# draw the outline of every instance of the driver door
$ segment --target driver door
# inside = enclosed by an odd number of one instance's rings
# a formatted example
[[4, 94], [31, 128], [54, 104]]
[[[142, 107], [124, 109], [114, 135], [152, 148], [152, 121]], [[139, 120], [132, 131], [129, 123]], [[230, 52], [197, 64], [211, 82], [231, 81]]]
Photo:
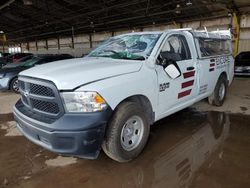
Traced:
[[[156, 71], [158, 75], [159, 93], [159, 110], [163, 115], [168, 113], [172, 111], [176, 111], [181, 108], [188, 105], [189, 103], [191, 104], [197, 92], [195, 86], [197, 81], [196, 76], [196, 64], [192, 58], [190, 49], [190, 45], [187, 40], [185, 34], [173, 34], [168, 36], [163, 44], [160, 54], [157, 61]], [[181, 73], [180, 76], [174, 79], [170, 78], [170, 77], [165, 70], [166, 65], [164, 65], [161, 55], [163, 52], [170, 54], [174, 57], [179, 57], [175, 64]], [[167, 62], [170, 62], [168, 58]]]

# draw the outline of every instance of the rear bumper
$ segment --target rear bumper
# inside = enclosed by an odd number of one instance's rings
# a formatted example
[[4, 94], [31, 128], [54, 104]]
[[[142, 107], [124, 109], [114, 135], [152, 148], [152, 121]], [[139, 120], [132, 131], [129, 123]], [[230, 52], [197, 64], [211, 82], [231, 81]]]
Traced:
[[[111, 114], [111, 109], [101, 112], [97, 112], [93, 113], [89, 116], [80, 114], [76, 115], [68, 115], [63, 116], [58, 120], [51, 124], [47, 125], [47, 127], [51, 127], [53, 129], [44, 128], [44, 123], [39, 124], [39, 122], [35, 120], [32, 120], [32, 117], [28, 117], [21, 113], [15, 106], [13, 111], [17, 126], [22, 133], [31, 141], [38, 145], [43, 147], [48, 150], [61, 154], [80, 157], [85, 158], [90, 158], [92, 159], [97, 158], [101, 149], [101, 145], [103, 141], [106, 125], [107, 122]], [[61, 118], [64, 121], [60, 121]]]
[[235, 66], [234, 70], [234, 74], [237, 76], [250, 76], [250, 66]]
[[235, 72], [234, 75], [237, 76], [250, 76], [250, 72]]

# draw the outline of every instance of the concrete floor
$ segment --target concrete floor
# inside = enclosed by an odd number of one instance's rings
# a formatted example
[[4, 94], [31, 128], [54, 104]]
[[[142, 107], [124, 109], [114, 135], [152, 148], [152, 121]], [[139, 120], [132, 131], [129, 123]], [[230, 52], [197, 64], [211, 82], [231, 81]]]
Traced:
[[142, 154], [135, 160], [126, 164], [120, 164], [113, 161], [102, 153], [97, 160], [87, 160], [70, 157], [65, 157], [46, 151], [30, 142], [19, 133], [15, 126], [11, 112], [11, 107], [18, 98], [18, 95], [7, 92], [0, 93], [0, 187], [68, 187], [112, 187], [133, 188], [162, 187], [167, 188], [187, 187], [198, 188], [202, 187], [217, 188], [233, 188], [250, 187], [250, 152], [249, 148], [250, 142], [250, 78], [236, 78], [229, 90], [228, 96], [223, 107], [218, 108], [207, 105], [205, 100], [198, 103], [191, 107], [166, 118], [156, 123], [151, 129], [150, 138], [148, 143]]

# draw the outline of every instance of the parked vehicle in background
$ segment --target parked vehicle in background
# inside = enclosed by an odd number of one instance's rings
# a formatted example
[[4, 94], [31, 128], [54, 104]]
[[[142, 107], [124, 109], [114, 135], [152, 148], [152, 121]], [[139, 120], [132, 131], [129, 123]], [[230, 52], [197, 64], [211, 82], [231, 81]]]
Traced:
[[46, 55], [31, 55], [24, 57], [21, 59], [16, 63], [12, 63], [4, 66], [0, 71], [0, 90], [11, 90], [15, 92], [18, 92], [18, 81], [17, 77], [20, 72], [24, 70], [28, 69], [35, 66], [35, 65], [39, 65], [51, 62], [61, 60], [74, 58], [70, 55], [61, 54], [57, 55], [52, 55], [48, 54]]
[[234, 70], [234, 60], [232, 54], [231, 31], [217, 32], [194, 31], [190, 29], [168, 30], [164, 32], [147, 32], [133, 33], [112, 37], [94, 50], [87, 57], [61, 62], [56, 62], [26, 70], [19, 74], [19, 78], [21, 98], [16, 104], [13, 111], [17, 126], [26, 137], [35, 143], [51, 151], [63, 154], [89, 158], [96, 158], [102, 148], [109, 157], [120, 162], [127, 162], [138, 156], [142, 151], [147, 142], [150, 130], [150, 125], [163, 118], [190, 106], [204, 98], [208, 98], [209, 103], [216, 106], [221, 106], [225, 100], [228, 86], [232, 83]]
[[10, 53], [0, 53], [0, 69], [5, 65], [8, 63], [8, 58], [10, 55]]
[[6, 57], [12, 54], [8, 53], [0, 53], [0, 57]]
[[11, 68], [21, 66], [19, 65], [23, 62], [25, 62], [33, 58], [35, 56], [33, 55], [30, 55], [26, 56], [22, 58], [17, 60], [16, 63], [9, 63], [2, 67], [5, 68]]
[[240, 76], [250, 76], [250, 51], [244, 51], [246, 52], [242, 52], [237, 55], [235, 59], [235, 75]]
[[32, 53], [15, 53], [15, 54], [8, 56], [8, 58], [10, 61], [10, 62], [14, 63], [18, 61], [20, 59], [26, 56], [32, 55]]
[[3, 56], [5, 57], [0, 57], [0, 68], [7, 64], [14, 63], [18, 62], [18, 60], [24, 57], [32, 55], [31, 53], [23, 53], [11, 54], [7, 53]]
[[0, 69], [7, 64], [7, 62], [6, 58], [2, 57], [0, 57]]

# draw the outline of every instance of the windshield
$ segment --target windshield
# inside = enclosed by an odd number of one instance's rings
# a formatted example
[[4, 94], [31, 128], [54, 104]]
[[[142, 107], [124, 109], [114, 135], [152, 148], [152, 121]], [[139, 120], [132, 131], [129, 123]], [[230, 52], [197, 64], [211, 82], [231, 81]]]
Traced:
[[4, 66], [4, 68], [12, 68], [21, 66], [27, 61], [33, 58], [33, 55], [29, 56], [27, 56], [18, 60], [14, 63], [10, 63]]
[[141, 60], [145, 60], [150, 54], [159, 38], [161, 34], [136, 34], [132, 35], [125, 35], [114, 37], [109, 39], [97, 48], [91, 52], [88, 56], [91, 57], [108, 57], [116, 59], [126, 59]]
[[15, 63], [24, 62], [28, 60], [33, 58], [33, 55], [28, 55], [30, 56], [26, 56], [22, 58], [17, 60]]
[[30, 67], [34, 65], [40, 61], [42, 59], [39, 57], [33, 57], [33, 58], [28, 60], [24, 62], [23, 63], [21, 66]]

